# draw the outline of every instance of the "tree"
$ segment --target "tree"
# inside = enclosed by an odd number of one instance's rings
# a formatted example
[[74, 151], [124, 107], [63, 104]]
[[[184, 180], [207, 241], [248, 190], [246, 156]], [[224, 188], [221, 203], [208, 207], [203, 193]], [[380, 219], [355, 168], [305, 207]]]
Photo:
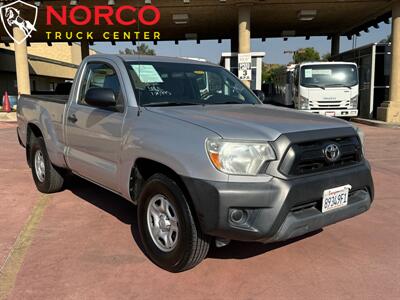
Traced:
[[124, 50], [120, 50], [119, 52], [120, 54], [133, 55], [149, 55], [153, 56], [157, 54], [156, 53], [155, 50], [151, 48], [147, 45], [143, 43], [141, 44], [139, 44], [136, 48], [132, 49], [127, 48]]
[[330, 61], [332, 57], [330, 53], [326, 53], [321, 57], [321, 61]]
[[263, 64], [262, 81], [264, 83], [276, 83], [277, 77], [286, 67], [284, 65], [276, 64]]
[[320, 60], [320, 56], [319, 52], [314, 49], [313, 47], [308, 47], [310, 48], [302, 48], [297, 50], [293, 55], [293, 62], [297, 64], [303, 62], [315, 61], [319, 61]]

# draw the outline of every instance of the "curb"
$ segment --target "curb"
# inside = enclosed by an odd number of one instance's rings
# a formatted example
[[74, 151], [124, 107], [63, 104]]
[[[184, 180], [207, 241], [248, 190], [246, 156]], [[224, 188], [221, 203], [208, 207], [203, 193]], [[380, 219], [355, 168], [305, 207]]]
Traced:
[[17, 122], [17, 120], [16, 113], [14, 112], [8, 113], [4, 112], [0, 112], [0, 122], [13, 123]]
[[382, 128], [389, 128], [396, 129], [400, 129], [400, 124], [396, 123], [389, 123], [381, 121], [375, 120], [366, 119], [360, 118], [352, 118], [351, 121], [353, 122], [371, 126]]

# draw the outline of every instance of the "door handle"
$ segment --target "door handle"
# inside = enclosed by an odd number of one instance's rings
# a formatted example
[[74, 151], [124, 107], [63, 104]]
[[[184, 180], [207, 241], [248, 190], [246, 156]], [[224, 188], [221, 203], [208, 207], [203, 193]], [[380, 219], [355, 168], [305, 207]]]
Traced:
[[68, 121], [72, 123], [75, 123], [79, 120], [77, 119], [75, 114], [72, 114], [68, 116]]

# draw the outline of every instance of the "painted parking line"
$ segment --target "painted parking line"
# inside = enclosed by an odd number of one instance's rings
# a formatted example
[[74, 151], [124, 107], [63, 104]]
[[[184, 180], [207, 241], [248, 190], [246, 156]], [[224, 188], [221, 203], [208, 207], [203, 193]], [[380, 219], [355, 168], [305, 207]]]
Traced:
[[42, 195], [36, 203], [28, 220], [24, 227], [21, 231], [8, 256], [0, 270], [0, 300], [5, 300], [15, 285], [16, 278], [24, 260], [24, 258], [32, 242], [36, 230], [43, 216], [43, 214], [51, 199], [49, 195]]

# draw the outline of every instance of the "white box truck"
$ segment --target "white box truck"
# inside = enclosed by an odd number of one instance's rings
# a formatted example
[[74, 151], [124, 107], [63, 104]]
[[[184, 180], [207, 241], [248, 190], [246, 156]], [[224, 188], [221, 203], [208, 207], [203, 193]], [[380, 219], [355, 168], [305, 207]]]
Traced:
[[[341, 62], [308, 62], [296, 65], [294, 69], [287, 69], [288, 76], [284, 77], [286, 81], [285, 84], [284, 92], [281, 96], [276, 98], [275, 102], [288, 106], [293, 106], [297, 109], [327, 116], [346, 117], [356, 117], [358, 113], [359, 83], [358, 72], [358, 68], [355, 63]], [[278, 82], [278, 86], [282, 85]]]

